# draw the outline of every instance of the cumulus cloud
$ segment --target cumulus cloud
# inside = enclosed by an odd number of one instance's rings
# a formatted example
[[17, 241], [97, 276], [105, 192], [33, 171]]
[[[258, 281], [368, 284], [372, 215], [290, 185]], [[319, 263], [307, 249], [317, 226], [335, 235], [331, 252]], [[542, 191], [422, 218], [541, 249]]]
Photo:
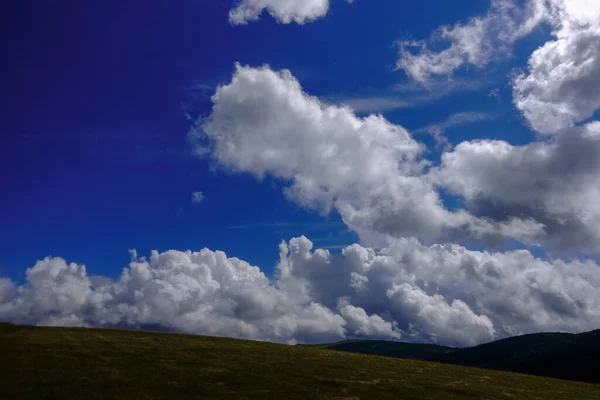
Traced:
[[144, 328], [284, 342], [321, 342], [350, 338], [384, 338], [458, 345], [472, 345], [510, 335], [541, 331], [586, 331], [600, 324], [600, 267], [592, 262], [541, 261], [524, 250], [501, 253], [470, 251], [458, 245], [441, 245], [425, 246], [414, 239], [397, 239], [388, 248], [376, 250], [355, 244], [344, 249], [340, 256], [321, 249], [313, 249], [310, 239], [299, 237], [280, 244], [280, 257], [274, 278], [270, 279], [257, 267], [216, 250], [152, 252], [148, 260], [132, 252], [132, 261], [117, 280], [90, 278], [84, 266], [56, 258], [45, 258], [27, 270], [27, 284], [19, 287], [7, 279], [0, 279], [0, 320], [26, 324]]
[[[348, 246], [339, 257], [320, 249], [312, 251], [312, 244], [307, 238], [297, 238], [282, 246], [280, 269], [287, 281], [307, 283], [302, 287], [315, 300], [332, 309], [339, 306], [339, 299], [362, 309], [369, 315], [374, 313], [396, 323], [399, 329], [406, 332], [417, 331], [419, 339], [458, 344], [473, 344], [499, 337], [529, 332], [558, 330], [577, 331], [592, 329], [597, 326], [600, 315], [600, 297], [596, 290], [600, 284], [600, 268], [590, 261], [568, 263], [558, 260], [551, 263], [534, 258], [528, 251], [522, 250], [500, 253], [470, 251], [459, 245], [442, 245], [424, 246], [414, 239], [398, 239], [389, 247], [378, 251], [358, 245]], [[356, 276], [363, 276], [361, 288], [355, 287]]]
[[[400, 43], [400, 57], [397, 63], [397, 69], [403, 69], [410, 78], [422, 83], [428, 83], [432, 76], [441, 75], [451, 75], [460, 68], [466, 65], [472, 65], [480, 69], [496, 59], [509, 56], [516, 41], [527, 35], [537, 26], [549, 18], [550, 12], [545, 0], [527, 0], [524, 7], [520, 7], [511, 0], [492, 0], [491, 9], [483, 16], [473, 17], [465, 23], [458, 23], [453, 26], [441, 26], [428, 41], [404, 41]], [[447, 47], [439, 51], [430, 49], [430, 45], [436, 45], [441, 42], [448, 43]]]
[[[280, 23], [287, 24], [294, 22], [300, 24], [304, 24], [315, 20], [324, 17], [327, 13], [329, 9], [329, 0], [241, 0], [237, 6], [230, 11], [229, 18], [230, 22], [234, 25], [242, 25], [252, 21], [258, 20], [263, 11], [266, 11]], [[346, 0], [350, 3], [354, 0]]]
[[[419, 268], [426, 268], [428, 266], [406, 265], [407, 256], [415, 250], [414, 246], [420, 247], [416, 241], [399, 241], [395, 246], [379, 251], [357, 245], [348, 246], [343, 252], [341, 257], [332, 256], [327, 250], [318, 249], [312, 252], [312, 243], [305, 237], [292, 239], [288, 244], [282, 244], [280, 270], [285, 272], [284, 277], [289, 281], [303, 283], [310, 296], [326, 306], [334, 308], [340, 304], [350, 304], [354, 307], [344, 306], [342, 315], [349, 321], [350, 327], [361, 321], [361, 326], [367, 325], [367, 315], [376, 311], [378, 315], [386, 317], [392, 321], [391, 325], [380, 322], [375, 325], [385, 332], [397, 330], [409, 332], [405, 339], [415, 338], [422, 341], [440, 342], [448, 344], [472, 344], [490, 340], [495, 334], [493, 326], [486, 316], [477, 316], [468, 305], [460, 302], [447, 302], [442, 295], [435, 293], [428, 294], [418, 287], [415, 274]], [[362, 277], [360, 287], [355, 286], [358, 277]], [[352, 310], [353, 317], [356, 321], [348, 319]]]
[[460, 300], [455, 300], [449, 305], [445, 298], [439, 294], [427, 295], [424, 290], [406, 283], [398, 284], [386, 291], [394, 306], [410, 315], [414, 315], [413, 330], [416, 323], [418, 329], [423, 330], [434, 339], [440, 338], [451, 343], [474, 345], [488, 340], [495, 334], [492, 321], [485, 315], [480, 316], [475, 314], [467, 304]]
[[214, 104], [211, 116], [202, 122], [199, 130], [203, 131], [213, 144], [212, 156], [220, 165], [236, 171], [252, 173], [259, 178], [269, 175], [290, 184], [284, 189], [288, 197], [303, 206], [319, 210], [326, 213], [335, 208], [349, 227], [357, 232], [366, 243], [385, 244], [388, 237], [415, 236], [428, 240], [468, 235], [480, 238], [514, 237], [526, 241], [539, 236], [543, 227], [529, 220], [514, 219], [495, 223], [485, 219], [478, 219], [463, 211], [451, 212], [444, 207], [436, 189], [423, 175], [428, 163], [422, 156], [425, 147], [418, 142], [402, 127], [391, 123], [378, 114], [359, 119], [349, 107], [329, 105], [305, 93], [298, 82], [289, 71], [274, 71], [267, 67], [255, 68], [238, 66], [230, 84], [219, 87], [212, 99]]
[[481, 140], [460, 143], [453, 151], [443, 154], [441, 166], [430, 173], [438, 184], [463, 197], [473, 213], [498, 220], [524, 215], [530, 216], [545, 226], [546, 241], [558, 250], [600, 252], [600, 123], [594, 122], [583, 127], [575, 128], [552, 141], [536, 142], [521, 146], [515, 146], [503, 141]]
[[535, 51], [529, 59], [527, 72], [522, 72], [513, 78], [514, 103], [534, 129], [540, 133], [549, 134], [555, 133], [572, 126], [576, 123], [589, 119], [600, 106], [600, 2], [593, 0], [552, 0], [552, 19], [554, 27], [553, 35], [556, 39], [549, 41]]
[[227, 258], [225, 254], [205, 249], [199, 252], [168, 251], [164, 253], [152, 252], [150, 259], [138, 258], [134, 251], [129, 268], [124, 269], [119, 281], [95, 278], [97, 285], [93, 286], [84, 266], [67, 262], [60, 258], [46, 258], [27, 270], [27, 285], [16, 289], [9, 280], [0, 281], [0, 319], [18, 323], [50, 325], [145, 327], [160, 327], [168, 330], [286, 342], [295, 340], [310, 341], [336, 340], [344, 336], [344, 319], [330, 310], [305, 298], [295, 298], [277, 288], [258, 268], [238, 259]]

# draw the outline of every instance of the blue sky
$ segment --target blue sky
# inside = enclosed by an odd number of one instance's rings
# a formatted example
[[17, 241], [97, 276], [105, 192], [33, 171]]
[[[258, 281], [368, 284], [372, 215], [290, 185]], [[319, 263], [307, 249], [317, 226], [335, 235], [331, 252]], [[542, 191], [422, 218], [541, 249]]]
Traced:
[[[402, 2], [395, 0], [290, 0], [286, 3], [267, 0], [182, 0], [173, 4], [151, 1], [67, 2], [8, 6], [3, 26], [4, 70], [0, 171], [0, 318], [32, 323], [102, 325], [124, 323], [107, 302], [93, 317], [80, 311], [41, 309], [35, 293], [40, 281], [62, 294], [61, 271], [75, 272], [87, 292], [110, 293], [115, 302], [137, 268], [148, 268], [152, 282], [169, 282], [160, 268], [175, 268], [186, 250], [220, 251], [260, 268], [268, 283], [236, 261], [217, 261], [211, 275], [221, 276], [220, 268], [235, 269], [236, 282], [242, 275], [279, 294], [266, 300], [243, 300], [263, 305], [282, 295], [299, 321], [310, 320], [316, 329], [272, 330], [272, 309], [259, 325], [238, 316], [231, 335], [281, 341], [313, 341], [327, 337], [375, 337], [463, 344], [537, 330], [584, 330], [600, 318], [600, 299], [579, 289], [600, 286], [597, 264], [600, 217], [597, 154], [600, 64], [594, 46], [600, 35], [598, 7], [586, 0], [479, 0]], [[174, 330], [214, 334], [196, 314], [164, 322], [159, 311], [134, 325], [163, 324]], [[495, 296], [518, 298], [521, 318], [496, 305]], [[17, 286], [31, 308], [28, 320], [17, 306]], [[419, 303], [424, 309], [439, 308], [440, 320], [408, 305]], [[237, 305], [246, 289], [240, 288], [226, 300]], [[484, 283], [491, 275], [506, 277], [498, 287]], [[442, 327], [453, 323], [473, 328], [462, 333]], [[395, 266], [394, 273], [376, 273], [379, 264]], [[251, 14], [241, 22], [233, 17], [236, 9]], [[221, 302], [195, 299], [197, 307]], [[304, 284], [312, 295], [298, 297]], [[180, 288], [168, 295], [176, 297], [188, 292]], [[574, 311], [564, 304], [586, 304]], [[532, 289], [532, 273], [541, 283]], [[221, 290], [230, 286], [215, 277]], [[154, 249], [164, 258], [149, 257]], [[200, 278], [199, 286], [214, 284]], [[328, 286], [337, 281], [346, 288]]]
[[[233, 28], [227, 20], [231, 2], [184, 1], [165, 7], [162, 2], [47, 5], [34, 8], [13, 5], [5, 38], [10, 38], [4, 69], [10, 78], [4, 91], [6, 112], [2, 138], [3, 201], [1, 239], [6, 245], [0, 259], [6, 275], [20, 280], [32, 261], [52, 254], [85, 263], [93, 272], [116, 276], [130, 259], [126, 249], [135, 248], [143, 255], [151, 250], [217, 248], [268, 269], [275, 265], [276, 247], [282, 239], [305, 233], [304, 224], [315, 224], [318, 237], [334, 239], [314, 242], [325, 247], [353, 243], [353, 235], [346, 233], [335, 214], [325, 218], [290, 203], [266, 181], [258, 183], [254, 178], [211, 171], [209, 161], [193, 157], [186, 138], [190, 126], [185, 113], [195, 116], [210, 114], [210, 98], [217, 85], [228, 82], [236, 62], [256, 66], [267, 64], [276, 69], [289, 68], [310, 94], [331, 99], [394, 95], [393, 86], [408, 81], [402, 71], [394, 71], [398, 40], [427, 37], [437, 26], [459, 20], [486, 9], [484, 2], [466, 1], [449, 8], [444, 1], [404, 3], [392, 0], [382, 0], [374, 7], [364, 0], [351, 5], [333, 0], [331, 13], [323, 19], [307, 25], [283, 25], [266, 16], [258, 23]], [[478, 137], [483, 128], [488, 136], [506, 137], [518, 144], [532, 137], [513, 111], [504, 76], [512, 65], [504, 65], [491, 76], [479, 74], [482, 90], [445, 97], [432, 104], [385, 113], [391, 121], [400, 121], [408, 128], [419, 128], [441, 120], [455, 112], [474, 111], [494, 115], [494, 121], [478, 123], [449, 134], [453, 141]], [[301, 224], [287, 228], [227, 229], [231, 226], [270, 223]], [[202, 191], [207, 199], [201, 205], [191, 204], [191, 192]], [[500, 89], [500, 99], [485, 96], [492, 88]], [[515, 57], [513, 65], [523, 65], [526, 59]], [[330, 220], [332, 227], [321, 225]]]

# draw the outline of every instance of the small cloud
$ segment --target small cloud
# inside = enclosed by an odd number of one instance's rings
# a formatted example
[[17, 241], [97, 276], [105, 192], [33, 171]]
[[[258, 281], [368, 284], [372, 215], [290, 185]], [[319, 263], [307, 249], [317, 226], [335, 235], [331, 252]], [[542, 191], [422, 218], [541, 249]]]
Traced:
[[191, 84], [182, 88], [184, 94], [185, 100], [181, 104], [183, 111], [187, 113], [190, 110], [196, 107], [198, 103], [202, 103], [209, 102], [216, 90], [217, 86], [199, 82], [195, 82]]
[[241, 0], [234, 9], [229, 12], [229, 21], [233, 26], [245, 25], [250, 22], [259, 20], [262, 13], [266, 10], [278, 23], [288, 24], [292, 22], [303, 25], [324, 17], [329, 11], [329, 0], [299, 0], [291, 1], [269, 0]]
[[208, 92], [214, 92], [215, 88], [215, 86], [205, 83], [199, 82], [195, 82], [186, 88], [190, 91], [197, 92], [205, 93]]
[[488, 97], [492, 97], [497, 98], [499, 95], [499, 90], [498, 88], [494, 88], [489, 92]]
[[199, 191], [197, 192], [192, 193], [192, 203], [197, 204], [199, 204], [203, 202], [206, 198], [203, 193]]

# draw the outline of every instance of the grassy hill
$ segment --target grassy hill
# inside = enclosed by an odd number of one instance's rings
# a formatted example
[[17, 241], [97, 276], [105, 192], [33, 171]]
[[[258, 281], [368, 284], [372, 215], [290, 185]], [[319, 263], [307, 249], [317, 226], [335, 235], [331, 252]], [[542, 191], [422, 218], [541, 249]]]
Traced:
[[595, 385], [458, 366], [331, 351], [325, 349], [218, 338], [145, 332], [66, 328], [46, 328], [19, 326], [0, 324], [0, 397], [10, 399], [42, 398], [47, 399], [81, 398], [92, 399], [153, 399], [196, 398], [229, 399], [421, 399], [425, 398], [456, 399], [466, 398], [479, 399], [600, 399], [600, 387]]

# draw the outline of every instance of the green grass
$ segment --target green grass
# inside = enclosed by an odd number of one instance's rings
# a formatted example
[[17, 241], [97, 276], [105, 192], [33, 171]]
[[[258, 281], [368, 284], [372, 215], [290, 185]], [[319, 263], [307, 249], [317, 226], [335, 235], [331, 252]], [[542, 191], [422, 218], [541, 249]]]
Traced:
[[600, 386], [517, 374], [417, 361], [339, 352], [314, 347], [294, 346], [219, 338], [130, 331], [64, 328], [43, 328], [8, 325], [0, 325], [0, 398], [13, 399], [39, 398], [50, 399], [80, 398], [91, 399], [160, 399], [189, 398], [236, 399], [457, 399], [600, 399]]

